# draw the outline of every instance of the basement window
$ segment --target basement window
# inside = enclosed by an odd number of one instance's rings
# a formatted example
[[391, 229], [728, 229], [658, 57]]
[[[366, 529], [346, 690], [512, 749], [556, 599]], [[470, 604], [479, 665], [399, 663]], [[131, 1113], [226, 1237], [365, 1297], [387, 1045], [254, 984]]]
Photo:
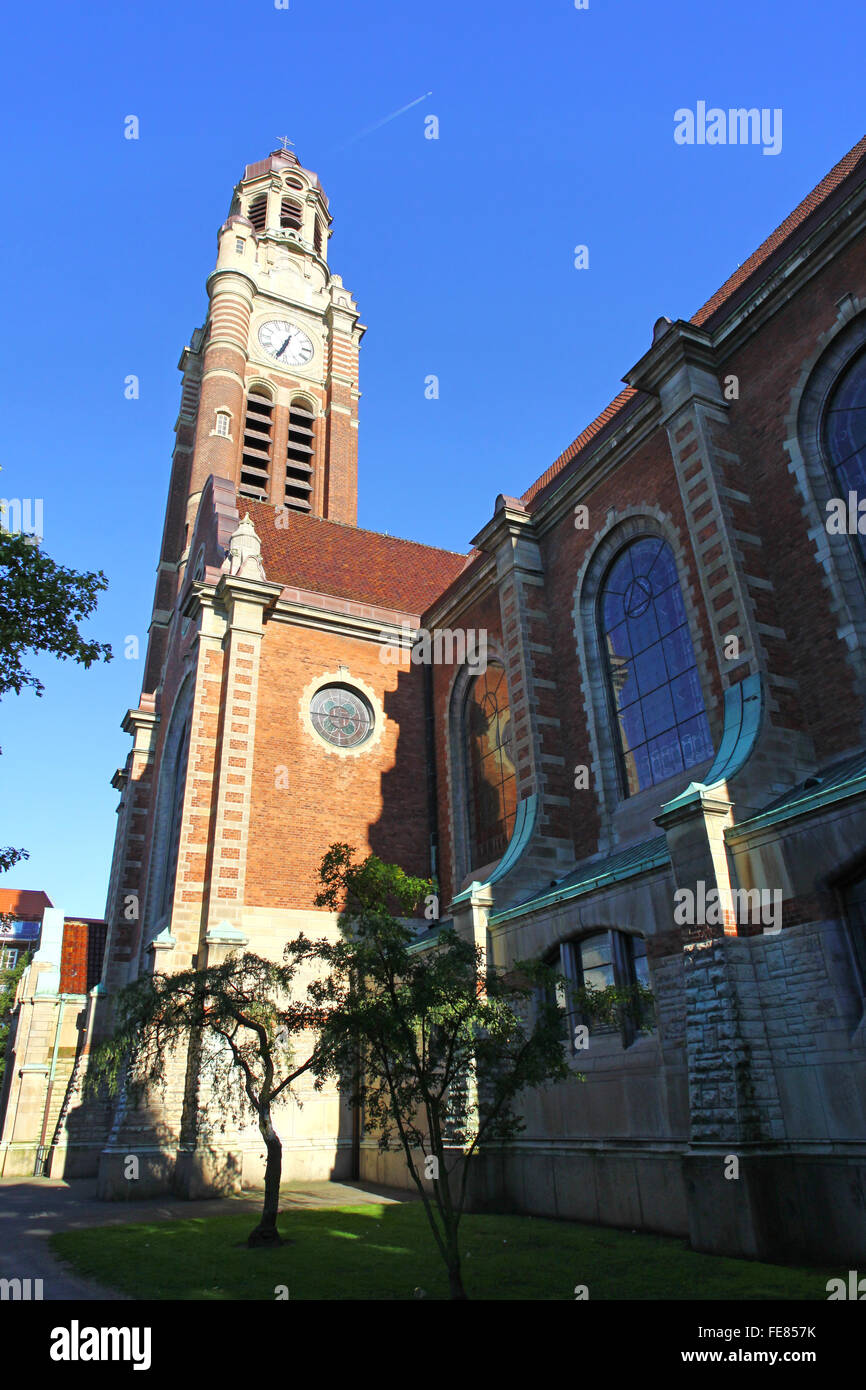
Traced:
[[654, 1025], [650, 979], [645, 938], [613, 929], [562, 942], [553, 964], [566, 979], [567, 984], [557, 989], [557, 1003], [563, 1011], [563, 1027], [567, 1032], [571, 1051], [577, 1056], [585, 1049], [577, 1043], [577, 1028], [586, 1027], [590, 1034], [621, 1034], [624, 1046], [628, 1046], [642, 1033], [651, 1032]]

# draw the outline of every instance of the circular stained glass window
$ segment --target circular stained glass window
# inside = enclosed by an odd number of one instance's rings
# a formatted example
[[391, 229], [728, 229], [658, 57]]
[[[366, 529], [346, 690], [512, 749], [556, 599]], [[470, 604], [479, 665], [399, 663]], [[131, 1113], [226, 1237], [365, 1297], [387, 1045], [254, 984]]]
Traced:
[[310, 717], [316, 731], [329, 743], [340, 748], [353, 748], [363, 743], [371, 733], [373, 726], [373, 712], [368, 702], [355, 690], [342, 686], [328, 686], [322, 688], [313, 696], [310, 707]]

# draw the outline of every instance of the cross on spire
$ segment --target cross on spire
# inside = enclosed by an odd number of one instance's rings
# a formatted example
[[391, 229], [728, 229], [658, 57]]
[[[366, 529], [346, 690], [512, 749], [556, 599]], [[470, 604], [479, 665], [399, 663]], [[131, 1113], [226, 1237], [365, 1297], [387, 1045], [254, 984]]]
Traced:
[[294, 144], [289, 138], [290, 137], [283, 135], [285, 136], [277, 137], [280, 142], [283, 152], [290, 152], [288, 147]]

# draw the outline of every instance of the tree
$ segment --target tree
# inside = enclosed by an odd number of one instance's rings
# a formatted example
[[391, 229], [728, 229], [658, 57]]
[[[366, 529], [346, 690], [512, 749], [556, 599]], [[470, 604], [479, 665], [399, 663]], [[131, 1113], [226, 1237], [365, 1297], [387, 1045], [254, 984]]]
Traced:
[[[38, 697], [43, 693], [44, 685], [24, 664], [25, 655], [47, 652], [63, 660], [71, 659], [87, 668], [96, 660], [110, 661], [112, 657], [110, 645], [84, 639], [77, 625], [88, 617], [96, 606], [98, 592], [108, 587], [103, 571], [81, 573], [57, 564], [27, 535], [10, 533], [2, 529], [3, 519], [0, 515], [0, 696], [30, 687]], [[8, 847], [0, 851], [0, 872], [27, 856], [25, 851]]]
[[[323, 1023], [313, 1062], [318, 1087], [331, 1077], [364, 1109], [366, 1121], [379, 1135], [380, 1149], [391, 1148], [396, 1139], [423, 1202], [434, 1239], [447, 1268], [451, 1298], [464, 1299], [458, 1236], [473, 1158], [483, 1144], [511, 1139], [525, 1127], [514, 1103], [523, 1091], [573, 1077], [564, 1055], [561, 1012], [554, 999], [559, 976], [537, 962], [520, 962], [502, 972], [485, 963], [481, 950], [446, 928], [423, 950], [416, 930], [399, 919], [410, 917], [432, 889], [431, 882], [410, 876], [372, 855], [355, 865], [350, 846], [333, 845], [323, 859], [317, 905], [340, 911], [341, 939], [306, 947], [325, 968], [307, 988]], [[287, 959], [299, 960], [306, 952], [295, 941], [286, 947]], [[432, 1180], [432, 1196], [423, 1183], [422, 1176]]]
[[[164, 1084], [172, 1057], [186, 1040], [200, 1043], [193, 1049], [203, 1080], [232, 1114], [244, 1109], [243, 1099], [256, 1117], [267, 1152], [262, 1218], [247, 1240], [250, 1246], [282, 1245], [277, 1229], [283, 1148], [272, 1119], [272, 1106], [311, 1065], [312, 1055], [299, 1065], [293, 1063], [290, 1046], [292, 1038], [315, 1027], [319, 1016], [309, 1001], [291, 1001], [296, 965], [274, 963], [251, 953], [231, 953], [223, 962], [200, 970], [140, 976], [117, 995], [114, 1032], [93, 1052], [85, 1084], [85, 1095], [95, 1096], [103, 1089], [115, 1095], [123, 1091], [136, 1102], [150, 1087]], [[231, 1086], [232, 1074], [241, 1081], [240, 1092]], [[299, 937], [301, 955], [308, 943]]]
[[107, 579], [102, 571], [81, 573], [57, 564], [29, 536], [0, 531], [0, 698], [11, 690], [17, 693], [29, 686], [41, 697], [44, 685], [24, 664], [25, 654], [48, 652], [62, 660], [71, 659], [87, 668], [97, 660], [110, 661], [112, 654], [110, 645], [84, 639], [77, 625], [91, 615], [96, 605], [98, 592], [107, 588]]

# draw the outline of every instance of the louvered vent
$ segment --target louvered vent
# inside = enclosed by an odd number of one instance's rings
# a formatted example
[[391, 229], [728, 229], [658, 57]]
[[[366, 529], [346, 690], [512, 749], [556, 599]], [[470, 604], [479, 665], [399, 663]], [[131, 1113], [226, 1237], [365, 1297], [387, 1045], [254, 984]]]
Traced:
[[301, 230], [302, 214], [300, 206], [293, 200], [283, 198], [281, 205], [281, 210], [280, 227], [286, 229]]
[[273, 402], [265, 396], [251, 392], [248, 396], [244, 435], [239, 494], [253, 500], [267, 501], [273, 434]]
[[254, 198], [249, 207], [248, 214], [248, 218], [257, 232], [261, 232], [265, 230], [267, 219], [267, 197], [264, 193]]
[[314, 250], [320, 255], [322, 251], [322, 233], [321, 224], [317, 218], [314, 225]]
[[290, 406], [286, 466], [285, 503], [287, 507], [304, 512], [311, 511], [314, 425], [314, 415], [307, 405], [297, 400]]

